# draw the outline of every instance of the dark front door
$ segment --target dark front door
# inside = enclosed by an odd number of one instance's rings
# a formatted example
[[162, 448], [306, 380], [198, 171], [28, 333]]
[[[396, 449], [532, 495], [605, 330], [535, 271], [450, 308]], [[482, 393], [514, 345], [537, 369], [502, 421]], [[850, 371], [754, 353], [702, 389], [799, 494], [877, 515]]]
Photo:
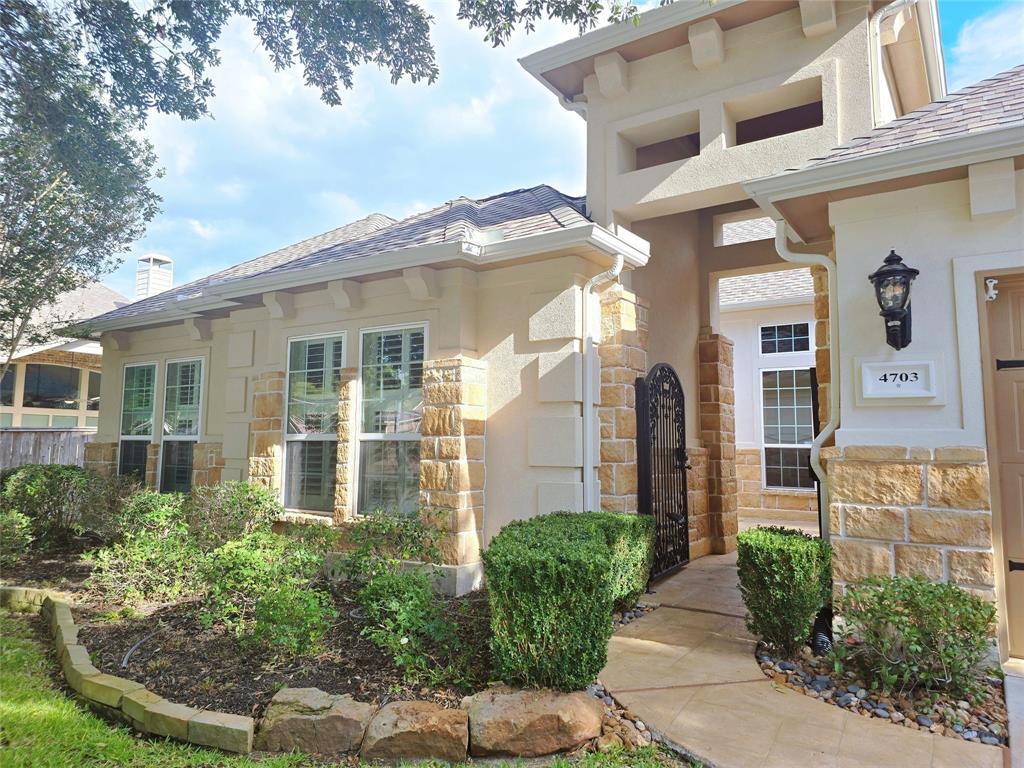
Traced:
[[684, 566], [689, 561], [689, 543], [687, 477], [688, 460], [686, 451], [684, 394], [677, 374], [669, 364], [659, 363], [652, 368], [646, 377], [638, 377], [635, 382], [636, 396], [639, 513], [653, 515], [656, 522], [656, 540], [652, 579], [666, 575]]

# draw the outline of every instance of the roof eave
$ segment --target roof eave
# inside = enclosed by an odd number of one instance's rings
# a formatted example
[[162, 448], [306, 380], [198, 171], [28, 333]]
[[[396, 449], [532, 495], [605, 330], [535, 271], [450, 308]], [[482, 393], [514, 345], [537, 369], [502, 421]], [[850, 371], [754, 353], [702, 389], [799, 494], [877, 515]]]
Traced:
[[206, 310], [238, 307], [235, 299], [263, 292], [289, 289], [334, 280], [359, 277], [446, 262], [461, 261], [473, 266], [484, 266], [574, 247], [589, 247], [595, 251], [596, 260], [610, 264], [616, 254], [622, 254], [626, 265], [631, 268], [643, 267], [649, 259], [649, 244], [635, 236], [614, 234], [596, 224], [588, 223], [558, 230], [484, 244], [463, 240], [404, 248], [371, 256], [300, 269], [231, 280], [204, 286], [198, 295], [177, 301], [174, 306], [143, 314], [84, 323], [80, 325], [94, 334], [197, 317]]
[[1024, 154], [1024, 128], [1018, 124], [998, 129], [915, 145], [788, 172], [746, 182], [742, 185], [752, 199], [776, 221], [784, 221], [785, 217], [774, 203], [801, 197], [878, 182]]

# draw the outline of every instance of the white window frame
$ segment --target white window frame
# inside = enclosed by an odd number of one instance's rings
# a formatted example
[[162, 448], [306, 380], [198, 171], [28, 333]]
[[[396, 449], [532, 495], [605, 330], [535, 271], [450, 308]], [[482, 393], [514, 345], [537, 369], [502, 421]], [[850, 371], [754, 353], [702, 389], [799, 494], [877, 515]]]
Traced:
[[[164, 385], [160, 399], [160, 414], [159, 443], [160, 447], [157, 459], [156, 488], [160, 489], [162, 485], [162, 478], [164, 453], [163, 446], [165, 441], [172, 442], [192, 442], [198, 444], [202, 441], [204, 422], [204, 411], [205, 401], [204, 392], [207, 374], [207, 359], [204, 355], [179, 358], [169, 358], [164, 360]], [[198, 417], [196, 435], [165, 435], [163, 430], [166, 413], [166, 387], [169, 380], [168, 371], [170, 365], [176, 363], [193, 362], [200, 362]], [[156, 419], [154, 415], [154, 429]]]
[[[120, 385], [120, 395], [118, 407], [119, 413], [119, 423], [118, 444], [115, 469], [116, 474], [120, 474], [121, 441], [146, 441], [149, 445], [153, 443], [158, 410], [157, 406], [161, 393], [159, 376], [160, 364], [158, 360], [147, 361], [128, 363], [122, 365]], [[153, 411], [151, 421], [151, 432], [147, 435], [127, 435], [123, 434], [124, 402], [124, 393], [127, 369], [134, 367], [146, 367], [151, 365], [154, 369], [153, 396]], [[158, 458], [158, 473], [160, 463]]]
[[[341, 368], [345, 369], [348, 365], [349, 339], [347, 330], [342, 330], [313, 334], [306, 334], [287, 337], [285, 341], [285, 352], [286, 358], [284, 400], [282, 418], [282, 428], [284, 447], [281, 463], [282, 470], [281, 481], [281, 498], [282, 504], [288, 496], [287, 484], [288, 480], [288, 443], [309, 441], [324, 442], [334, 441], [337, 445], [339, 439], [337, 433], [292, 434], [288, 433], [288, 412], [290, 401], [291, 359], [290, 347], [293, 342], [342, 337], [342, 359]], [[287, 511], [326, 516], [331, 513], [320, 510], [308, 510], [296, 507], [285, 507]]]
[[[785, 491], [812, 492], [814, 487], [788, 486], [767, 485], [767, 470], [766, 449], [808, 449], [812, 446], [810, 442], [804, 444], [768, 443], [765, 438], [764, 410], [765, 406], [764, 399], [763, 373], [768, 372], [797, 371], [807, 371], [815, 366], [794, 366], [764, 367], [759, 369], [757, 383], [758, 387], [760, 408], [759, 417], [761, 452], [761, 487], [767, 491]], [[812, 441], [813, 439], [814, 420], [813, 407], [813, 382], [812, 384]], [[758, 337], [758, 345], [760, 348], [760, 337]], [[804, 350], [798, 354], [807, 354]], [[790, 353], [776, 353], [780, 354], [792, 354]]]
[[[799, 320], [790, 322], [776, 322], [758, 323], [755, 341], [758, 356], [774, 361], [785, 355], [800, 355], [813, 354], [816, 350], [814, 334], [814, 320]], [[795, 350], [787, 352], [763, 352], [762, 347], [762, 329], [770, 327], [775, 328], [786, 325], [792, 326], [806, 324], [808, 328], [808, 350]], [[784, 370], [784, 368], [779, 368], [771, 365], [761, 370]]]
[[364, 364], [363, 353], [365, 336], [372, 333], [410, 330], [421, 328], [423, 332], [424, 367], [429, 357], [429, 321], [412, 322], [361, 328], [359, 335], [359, 358], [355, 416], [357, 420], [352, 480], [355, 491], [352, 495], [353, 508], [349, 512], [354, 516], [360, 516], [361, 488], [360, 479], [362, 447], [362, 442], [399, 441], [421, 441], [422, 432], [410, 433], [371, 433], [362, 431], [363, 415], [363, 374]]

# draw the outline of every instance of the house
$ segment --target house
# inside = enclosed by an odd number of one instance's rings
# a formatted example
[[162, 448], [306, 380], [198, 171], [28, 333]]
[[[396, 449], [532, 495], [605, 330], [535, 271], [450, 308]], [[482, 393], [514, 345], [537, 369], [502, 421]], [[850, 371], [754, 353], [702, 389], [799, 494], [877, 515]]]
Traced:
[[[721, 277], [718, 283], [720, 331], [733, 342], [737, 497], [738, 525], [773, 524], [800, 525], [816, 532], [818, 527], [818, 500], [816, 480], [810, 464], [811, 439], [820, 431], [815, 406], [816, 393], [814, 296], [813, 279], [809, 267]], [[732, 232], [733, 238], [761, 236], [760, 229]], [[774, 237], [774, 221], [767, 219]]]
[[[101, 381], [101, 345], [95, 340], [57, 337], [46, 343], [20, 347], [10, 359], [11, 364], [0, 382], [0, 428], [95, 429], [99, 421]], [[56, 302], [38, 313], [33, 322], [44, 326], [71, 320], [81, 320], [128, 304], [130, 300], [97, 282], [61, 295]]]

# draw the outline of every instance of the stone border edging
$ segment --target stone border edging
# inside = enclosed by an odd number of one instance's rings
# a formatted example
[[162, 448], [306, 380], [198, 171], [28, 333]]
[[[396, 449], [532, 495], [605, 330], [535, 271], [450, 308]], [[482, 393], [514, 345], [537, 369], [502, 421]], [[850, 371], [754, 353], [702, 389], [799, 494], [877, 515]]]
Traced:
[[0, 586], [0, 606], [19, 613], [40, 613], [52, 634], [58, 659], [67, 684], [89, 703], [129, 723], [139, 731], [156, 736], [169, 737], [192, 744], [245, 754], [252, 751], [255, 723], [254, 718], [210, 710], [200, 710], [169, 701], [150, 691], [141, 683], [102, 672], [92, 665], [87, 648], [78, 641], [79, 627], [75, 625], [66, 596], [56, 591], [26, 587]]

